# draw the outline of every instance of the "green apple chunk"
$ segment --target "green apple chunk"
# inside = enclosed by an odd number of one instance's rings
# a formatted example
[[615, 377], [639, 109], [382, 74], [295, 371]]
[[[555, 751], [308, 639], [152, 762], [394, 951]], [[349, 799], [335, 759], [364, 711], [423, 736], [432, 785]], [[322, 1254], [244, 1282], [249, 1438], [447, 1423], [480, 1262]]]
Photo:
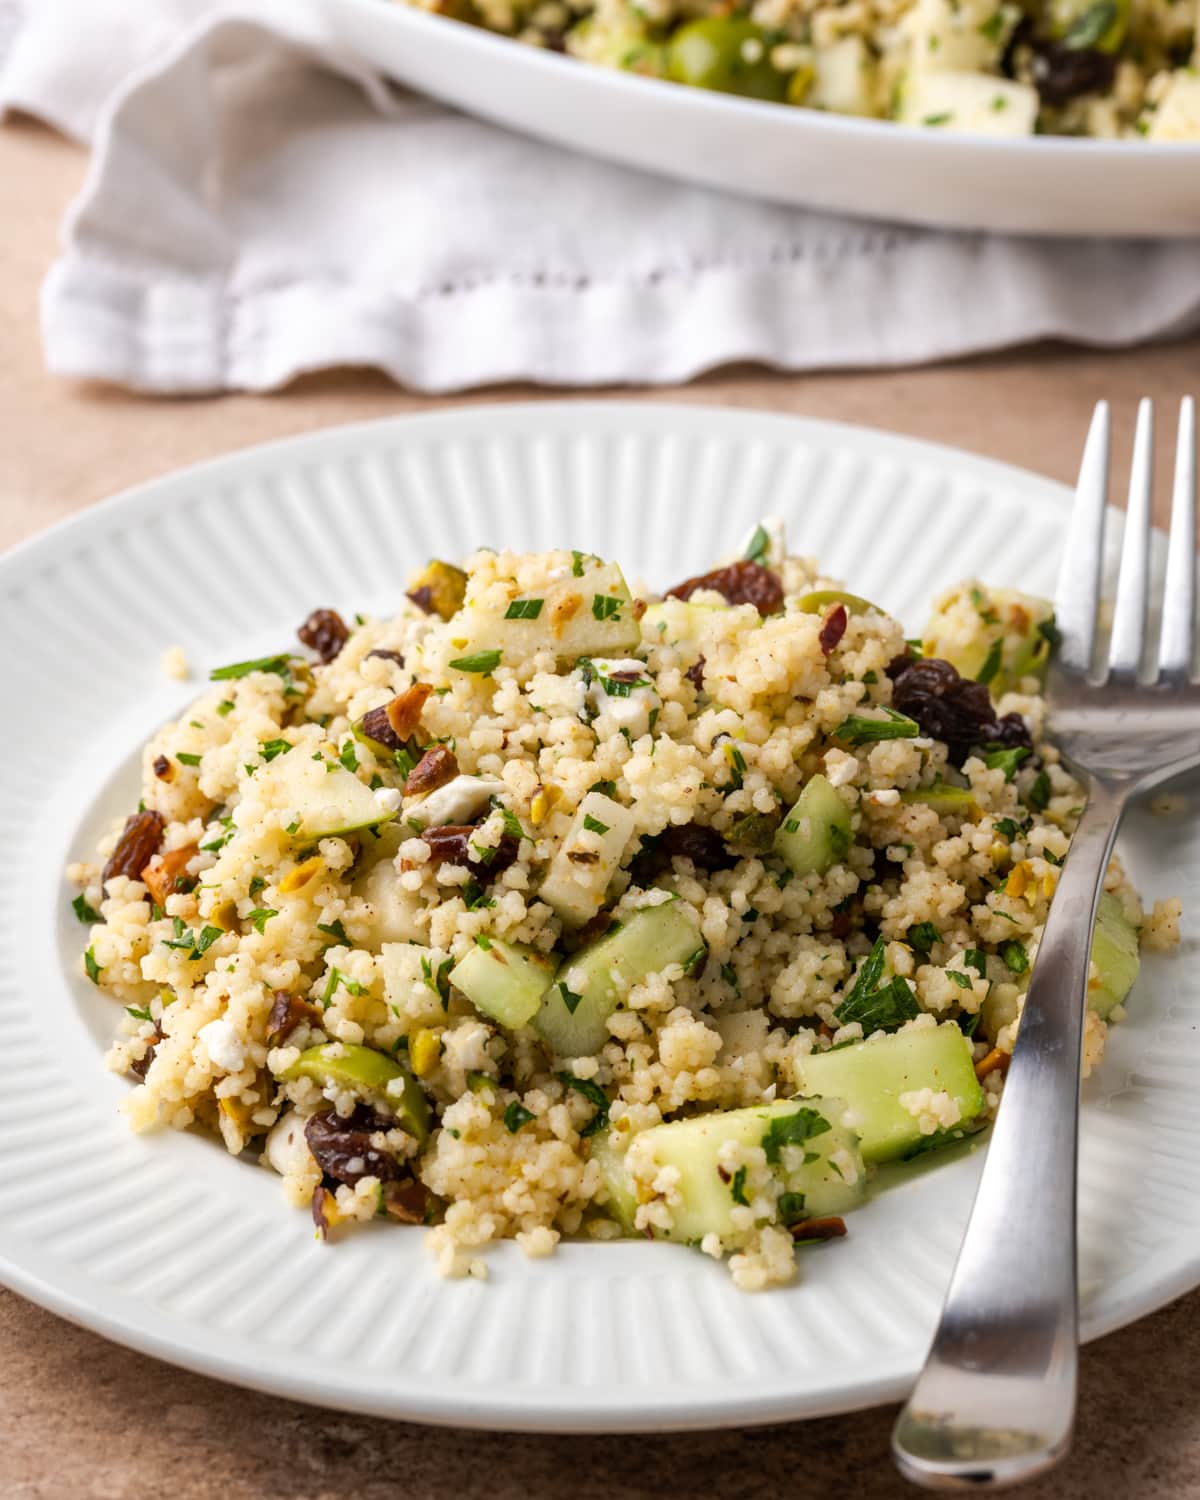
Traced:
[[449, 974], [449, 983], [468, 998], [480, 1013], [513, 1030], [526, 1025], [536, 1014], [557, 970], [557, 961], [535, 950], [490, 937], [482, 937]]
[[1140, 968], [1138, 931], [1126, 917], [1117, 898], [1105, 891], [1100, 898], [1091, 954], [1096, 973], [1088, 985], [1088, 1005], [1103, 1019], [1107, 1018], [1113, 1009], [1124, 1002], [1137, 978]]
[[491, 603], [496, 590], [489, 589], [486, 602], [473, 596], [469, 584], [463, 608], [455, 618], [452, 634], [457, 658], [499, 650], [502, 661], [512, 664], [524, 663], [540, 651], [552, 652], [560, 662], [570, 663], [583, 656], [627, 656], [641, 641], [641, 628], [630, 591], [619, 567], [585, 553], [574, 553], [574, 568], [561, 578], [548, 573], [542, 582], [510, 597], [501, 604]]
[[851, 845], [851, 816], [848, 808], [826, 777], [818, 773], [808, 781], [791, 811], [786, 815], [775, 836], [774, 848], [796, 875], [824, 874], [836, 864], [844, 861]]
[[1043, 678], [1056, 635], [1052, 605], [1044, 600], [1012, 590], [986, 587], [974, 582], [952, 590], [938, 600], [926, 628], [922, 644], [924, 655], [949, 661], [962, 676], [984, 682], [994, 697], [1016, 689], [1023, 677]]
[[540, 899], [552, 907], [568, 927], [580, 927], [599, 911], [612, 878], [619, 867], [625, 848], [633, 834], [635, 821], [632, 813], [607, 795], [593, 791], [584, 796], [562, 843], [551, 861], [538, 893]]
[[257, 793], [269, 804], [288, 813], [287, 833], [296, 843], [311, 843], [323, 837], [341, 836], [379, 826], [394, 817], [398, 800], [393, 793], [382, 799], [347, 769], [326, 759], [315, 760], [303, 751], [293, 749], [256, 772]]
[[328, 1085], [381, 1098], [394, 1113], [398, 1124], [422, 1143], [428, 1137], [430, 1116], [428, 1102], [407, 1067], [396, 1059], [362, 1045], [335, 1042], [308, 1048], [280, 1077], [285, 1083], [306, 1076], [324, 1088]]
[[799, 1078], [805, 1090], [844, 1098], [861, 1140], [862, 1155], [870, 1163], [901, 1157], [930, 1139], [920, 1131], [918, 1119], [900, 1103], [901, 1095], [929, 1088], [935, 1093], [946, 1092], [959, 1108], [958, 1126], [971, 1122], [984, 1108], [983, 1092], [975, 1075], [971, 1045], [955, 1021], [933, 1026], [914, 1026], [848, 1046], [809, 1055], [799, 1066]]

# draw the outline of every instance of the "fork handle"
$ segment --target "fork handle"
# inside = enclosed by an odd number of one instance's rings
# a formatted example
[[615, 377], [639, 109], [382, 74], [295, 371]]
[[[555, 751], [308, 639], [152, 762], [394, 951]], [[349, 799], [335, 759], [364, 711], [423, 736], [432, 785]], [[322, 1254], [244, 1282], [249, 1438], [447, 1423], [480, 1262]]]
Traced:
[[1059, 879], [1032, 975], [1003, 1096], [966, 1233], [928, 1359], [893, 1434], [893, 1455], [907, 1479], [934, 1489], [1000, 1487], [1027, 1479], [1060, 1461], [1069, 1447], [1076, 1402], [1078, 1335], [1076, 1232], [1077, 1140], [1083, 1028], [1093, 926], [1103, 879], [1127, 796], [1124, 784], [1092, 779], [1087, 803]]

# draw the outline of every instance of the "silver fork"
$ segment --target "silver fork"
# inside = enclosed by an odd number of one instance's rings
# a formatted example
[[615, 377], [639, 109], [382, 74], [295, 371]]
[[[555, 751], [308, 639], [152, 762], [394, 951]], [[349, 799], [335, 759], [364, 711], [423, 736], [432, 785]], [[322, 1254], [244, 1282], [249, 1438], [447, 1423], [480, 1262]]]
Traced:
[[1069, 1448], [1076, 1404], [1078, 1325], [1076, 1250], [1076, 1177], [1080, 1066], [1092, 927], [1118, 825], [1129, 800], [1200, 763], [1200, 688], [1192, 681], [1196, 625], [1195, 408], [1190, 397], [1181, 404], [1161, 629], [1156, 663], [1147, 669], [1153, 410], [1146, 399], [1139, 406], [1126, 522], [1108, 652], [1097, 651], [1109, 448], [1108, 403], [1098, 404], [1087, 438], [1056, 597], [1056, 617], [1062, 640], [1047, 681], [1048, 734], [1086, 790], [1087, 799], [1045, 926], [997, 1119], [975, 1201], [928, 1360], [893, 1433], [893, 1455], [903, 1475], [932, 1489], [1002, 1487], [1028, 1479], [1057, 1463]]

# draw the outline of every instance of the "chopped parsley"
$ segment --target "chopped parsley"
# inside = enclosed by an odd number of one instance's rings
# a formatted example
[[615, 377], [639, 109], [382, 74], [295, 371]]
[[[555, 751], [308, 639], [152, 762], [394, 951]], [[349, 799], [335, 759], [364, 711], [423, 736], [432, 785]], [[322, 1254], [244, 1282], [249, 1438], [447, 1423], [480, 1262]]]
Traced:
[[1027, 747], [1016, 747], [1012, 748], [997, 748], [986, 752], [985, 763], [988, 769], [1001, 769], [1004, 773], [1006, 781], [1011, 781], [1022, 763], [1031, 752]]
[[931, 127], [941, 126], [949, 123], [953, 115], [949, 112], [941, 112], [928, 115], [923, 118], [921, 122], [923, 125]]
[[730, 1195], [735, 1203], [744, 1206], [749, 1206], [749, 1201], [746, 1196], [745, 1189], [747, 1170], [746, 1166], [742, 1165], [737, 1168], [730, 1183]]
[[616, 792], [616, 785], [615, 781], [609, 780], [601, 780], [593, 784], [589, 789], [590, 792], [596, 792], [609, 797], [614, 797]]
[[769, 1164], [776, 1165], [780, 1163], [782, 1149], [787, 1146], [800, 1146], [810, 1139], [827, 1132], [831, 1129], [830, 1122], [815, 1110], [805, 1107], [801, 1107], [791, 1114], [772, 1118], [762, 1139], [762, 1146]]
[[1000, 956], [1013, 974], [1024, 974], [1029, 968], [1029, 958], [1024, 945], [1015, 939], [1009, 939], [1001, 943], [998, 950]]
[[785, 1226], [789, 1226], [798, 1222], [804, 1217], [806, 1200], [804, 1192], [784, 1192], [779, 1195], [777, 1202], [777, 1215], [780, 1222]]
[[990, 683], [997, 674], [1001, 667], [1003, 654], [1003, 638], [998, 638], [993, 642], [979, 671], [976, 675], [976, 680], [984, 685]]
[[282, 738], [276, 738], [260, 744], [260, 755], [264, 761], [269, 762], [292, 749], [292, 743]]
[[751, 537], [743, 558], [762, 565], [769, 552], [770, 540], [768, 533], [760, 523]]
[[449, 667], [454, 670], [486, 676], [490, 676], [500, 662], [502, 655], [501, 650], [488, 650], [449, 661]]
[[503, 1118], [505, 1126], [510, 1133], [515, 1134], [535, 1118], [534, 1114], [526, 1108], [517, 1100], [512, 1100], [504, 1110]]
[[327, 924], [317, 923], [317, 930], [330, 936], [342, 945], [349, 946], [349, 938], [340, 919], [336, 919], [331, 923]]
[[964, 1036], [969, 1039], [973, 1038], [981, 1019], [981, 1012], [976, 1012], [972, 1014], [963, 1013], [958, 1018], [958, 1024]]
[[994, 821], [994, 829], [1003, 837], [1011, 842], [1016, 839], [1023, 830], [1013, 819], [1004, 818]]
[[535, 620], [539, 617], [545, 602], [543, 598], [514, 599], [509, 605], [504, 618], [508, 620]]
[[234, 710], [235, 706], [235, 702], [230, 699], [225, 699], [220, 702], [217, 707], [217, 713], [222, 717], [226, 716]]
[[1118, 20], [1120, 14], [1116, 0], [1098, 0], [1076, 18], [1064, 35], [1062, 45], [1068, 50], [1092, 50], [1097, 49], [1107, 33]]
[[727, 741], [724, 748], [725, 757], [731, 768], [732, 774], [730, 784], [735, 791], [742, 788], [747, 767], [744, 756], [738, 747], [731, 742]]
[[959, 987], [965, 989], [971, 989], [973, 986], [973, 982], [967, 974], [953, 970], [945, 970], [947, 977]]
[[885, 740], [917, 737], [921, 733], [919, 723], [891, 708], [885, 708], [886, 719], [878, 719], [855, 715], [849, 716], [835, 732], [835, 737], [854, 747]]
[[609, 826], [601, 822], [589, 814], [585, 814], [583, 822], [583, 828], [588, 831], [603, 835], [609, 831]]
[[841, 1025], [859, 1021], [866, 1036], [877, 1030], [896, 1030], [906, 1021], [919, 1015], [919, 1008], [908, 982], [897, 976], [881, 984], [885, 965], [884, 940], [880, 937], [858, 971], [853, 986], [833, 1013]]
[[288, 653], [236, 663], [215, 669], [210, 674], [210, 680], [217, 681], [236, 680], [257, 672], [271, 673], [280, 676], [288, 687], [292, 683], [291, 663], [300, 658]]
[[592, 612], [595, 619], [601, 621], [610, 619], [619, 620], [619, 612], [623, 601], [614, 597], [597, 594], [592, 599]]
[[253, 897], [266, 886], [267, 882], [262, 876], [256, 875], [251, 878], [249, 885], [249, 895]]
[[103, 921], [102, 916], [88, 903], [84, 894], [80, 893], [71, 903], [74, 913], [79, 922], [85, 925], [93, 925]]
[[588, 1138], [607, 1127], [609, 1110], [609, 1100], [600, 1087], [590, 1080], [581, 1079], [568, 1072], [558, 1072], [557, 1077], [566, 1087], [579, 1093], [595, 1106], [596, 1112], [580, 1131], [581, 1138]]
[[471, 878], [462, 888], [463, 899], [467, 910], [492, 907], [496, 904], [493, 899], [487, 898], [483, 889], [475, 879]]
[[323, 1007], [328, 1008], [338, 987], [344, 988], [351, 996], [360, 996], [364, 991], [363, 985], [344, 976], [336, 967], [332, 967], [329, 972], [327, 983], [321, 999]]
[[1037, 774], [1027, 794], [1028, 805], [1036, 811], [1043, 811], [1048, 805], [1051, 793], [1050, 781], [1046, 772], [1043, 768]]
[[558, 981], [555, 985], [568, 1012], [573, 1015], [583, 998], [582, 994], [574, 992], [569, 988], [565, 981]]
[[134, 1019], [145, 1022], [152, 1021], [153, 1017], [149, 1009], [135, 1006], [126, 1006], [125, 1009], [128, 1015]]
[[440, 963], [435, 973], [429, 959], [422, 955], [420, 963], [425, 984], [439, 997], [443, 1011], [448, 1008], [450, 992], [449, 975], [454, 966], [454, 960], [448, 957]]
[[980, 977], [986, 978], [986, 955], [980, 950], [976, 948], [970, 948], [965, 951], [963, 958], [964, 963], [967, 967], [974, 968]]
[[176, 759], [180, 764], [191, 767], [198, 767], [202, 757], [198, 754], [181, 752], [177, 752]]
[[933, 923], [927, 921], [910, 926], [906, 935], [908, 944], [915, 950], [925, 954], [929, 953], [933, 945], [941, 939], [941, 934]]
[[100, 978], [104, 970], [96, 961], [93, 948], [89, 947], [84, 954], [84, 962], [87, 975], [93, 984], [99, 985]]
[[260, 934], [264, 932], [266, 923], [272, 918], [279, 914], [278, 910], [267, 908], [257, 908], [249, 914], [248, 919]]
[[353, 738], [347, 738], [340, 750], [338, 758], [341, 764], [347, 771], [354, 772], [358, 769], [359, 763]]

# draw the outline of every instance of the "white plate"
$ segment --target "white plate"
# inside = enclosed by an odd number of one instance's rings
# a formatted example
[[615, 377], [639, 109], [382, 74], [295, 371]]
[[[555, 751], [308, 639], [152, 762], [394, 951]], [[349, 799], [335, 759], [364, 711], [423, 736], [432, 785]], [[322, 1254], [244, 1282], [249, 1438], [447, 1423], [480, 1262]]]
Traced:
[[1035, 234], [1179, 237], [1200, 234], [1200, 144], [1154, 144], [1045, 137], [1005, 140], [854, 118], [737, 98], [587, 65], [389, 0], [322, 0], [336, 36], [400, 81], [462, 109], [541, 138], [641, 168], [763, 198], [882, 220], [976, 230]]
[[[923, 1169], [855, 1214], [847, 1240], [804, 1254], [798, 1286], [757, 1296], [737, 1293], [722, 1267], [682, 1248], [640, 1243], [568, 1245], [549, 1261], [529, 1262], [510, 1244], [491, 1253], [489, 1283], [439, 1281], [417, 1230], [380, 1226], [328, 1247], [315, 1242], [307, 1214], [286, 1208], [276, 1179], [196, 1137], [130, 1137], [115, 1108], [128, 1084], [100, 1067], [115, 1007], [77, 974], [81, 930], [71, 914], [61, 868], [136, 797], [135, 749], [164, 717], [179, 711], [213, 665], [280, 649], [313, 605], [387, 611], [413, 565], [481, 543], [568, 544], [615, 556], [660, 586], [697, 571], [766, 512], [785, 514], [793, 541], [916, 625], [933, 588], [970, 573], [1046, 590], [1062, 534], [1063, 490], [1017, 470], [855, 428], [701, 407], [567, 403], [472, 409], [335, 430], [235, 455], [143, 487], [95, 509], [0, 559], [0, 674], [7, 730], [0, 743], [0, 1155], [0, 1279], [21, 1293], [114, 1339], [212, 1375], [333, 1406], [442, 1423], [536, 1429], [637, 1429], [775, 1420], [867, 1405], [903, 1395], [923, 1356], [973, 1191], [979, 1156]], [[1200, 1281], [1200, 1182], [1196, 966], [1190, 959], [1151, 961], [1101, 1077], [1087, 1086], [1081, 1196], [1085, 1330], [1092, 1337], [1143, 1314]], [[1200, 906], [1200, 836], [1189, 821], [1133, 819], [1123, 845], [1144, 890]], [[185, 686], [162, 678], [158, 654], [173, 641], [184, 645], [199, 681]]]

